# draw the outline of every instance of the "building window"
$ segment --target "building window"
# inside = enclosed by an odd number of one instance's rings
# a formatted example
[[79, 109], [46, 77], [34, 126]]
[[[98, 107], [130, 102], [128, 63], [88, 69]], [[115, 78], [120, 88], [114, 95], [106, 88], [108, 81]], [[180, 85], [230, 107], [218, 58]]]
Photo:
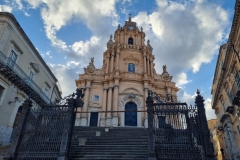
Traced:
[[133, 46], [133, 38], [130, 37], [128, 40], [128, 44], [132, 44]]
[[5, 88], [4, 87], [0, 85], [0, 105], [3, 99]]
[[135, 64], [131, 63], [129, 63], [128, 66], [128, 72], [135, 73]]
[[100, 100], [100, 96], [96, 95], [93, 95], [93, 101], [95, 102], [99, 102]]
[[8, 66], [11, 68], [13, 68], [16, 62], [17, 58], [17, 54], [12, 50], [9, 58]]

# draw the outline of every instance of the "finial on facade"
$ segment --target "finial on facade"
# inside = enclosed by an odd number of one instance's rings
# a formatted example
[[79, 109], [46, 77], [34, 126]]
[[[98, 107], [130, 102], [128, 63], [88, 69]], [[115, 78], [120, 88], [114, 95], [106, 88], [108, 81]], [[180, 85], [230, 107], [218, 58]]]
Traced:
[[118, 24], [118, 29], [120, 29], [120, 24]]
[[112, 40], [112, 33], [110, 36], [110, 40]]
[[89, 58], [91, 59], [91, 60], [89, 64], [90, 65], [94, 65], [94, 57]]
[[128, 19], [129, 17], [129, 21], [131, 21], [131, 15], [130, 13]]
[[197, 88], [197, 90], [196, 92], [198, 96], [200, 94], [200, 92]]
[[143, 32], [143, 28], [141, 26], [141, 32]]
[[166, 68], [167, 70], [167, 66], [165, 65], [163, 65], [163, 72], [167, 72]]
[[148, 38], [147, 42], [148, 46], [150, 44], [150, 40]]

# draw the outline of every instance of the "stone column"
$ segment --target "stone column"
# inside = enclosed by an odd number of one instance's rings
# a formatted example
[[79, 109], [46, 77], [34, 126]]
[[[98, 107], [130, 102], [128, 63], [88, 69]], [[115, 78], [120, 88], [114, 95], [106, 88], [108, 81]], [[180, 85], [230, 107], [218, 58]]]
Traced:
[[116, 76], [119, 76], [119, 56], [120, 52], [116, 52], [116, 62], [115, 60], [116, 67], [115, 65], [116, 72]]
[[129, 44], [127, 42], [127, 36], [125, 32], [124, 35], [125, 44]]
[[112, 119], [111, 112], [109, 111], [112, 111], [112, 89], [111, 85], [108, 89], [108, 100], [107, 104], [108, 102], [107, 106], [107, 110], [108, 112], [107, 113], [106, 126], [110, 126], [113, 124], [111, 123]]
[[147, 63], [146, 61], [147, 65], [147, 75], [149, 75], [149, 58], [147, 56]]
[[144, 73], [146, 73], [146, 57], [145, 52], [143, 56], [144, 56]]
[[136, 45], [137, 44], [136, 41], [136, 35], [134, 35], [134, 43], [132, 44]]
[[[82, 111], [85, 112], [89, 111], [88, 110], [89, 95], [90, 89], [90, 83], [92, 82], [88, 81], [87, 82], [85, 89], [84, 104]], [[81, 125], [82, 126], [87, 126], [87, 113], [82, 113], [81, 118], [80, 126]]]
[[107, 63], [106, 70], [106, 74], [108, 74], [109, 70], [109, 60], [110, 56], [107, 56]]
[[[118, 109], [118, 99], [119, 85], [116, 85], [115, 83], [114, 90], [114, 99], [113, 103], [114, 101], [113, 107], [113, 111], [117, 111]], [[114, 127], [118, 126], [118, 113], [116, 112], [114, 112], [113, 117], [112, 124]]]
[[150, 62], [151, 66], [150, 64], [151, 70], [151, 75], [153, 78], [153, 60], [150, 60]]
[[111, 66], [110, 73], [113, 72], [113, 68], [114, 56], [114, 51], [112, 51], [111, 58]]
[[101, 114], [100, 126], [103, 126], [101, 127], [106, 126], [106, 111], [105, 113], [106, 109], [106, 102], [107, 90], [108, 89], [104, 88], [103, 93], [103, 100], [102, 105], [103, 103], [102, 110], [103, 112]]

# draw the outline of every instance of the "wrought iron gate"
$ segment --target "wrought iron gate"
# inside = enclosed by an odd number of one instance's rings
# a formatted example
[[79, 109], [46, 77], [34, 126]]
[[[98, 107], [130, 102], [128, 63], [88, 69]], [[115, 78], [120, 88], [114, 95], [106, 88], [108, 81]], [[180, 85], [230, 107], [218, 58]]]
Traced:
[[206, 117], [203, 102], [204, 101], [199, 91], [196, 100], [196, 106], [189, 106], [185, 103], [176, 103], [170, 98], [167, 102], [162, 99], [155, 93], [149, 91], [149, 95], [147, 99], [148, 115], [149, 144], [149, 151], [150, 159], [157, 159], [153, 157], [156, 156], [158, 160], [197, 160], [214, 159], [212, 147], [210, 140], [210, 134], [207, 125]]
[[[28, 99], [24, 102], [23, 107], [19, 124], [13, 132], [12, 141], [13, 142], [10, 154], [10, 159], [23, 160], [28, 160], [32, 159], [39, 160], [54, 160], [61, 159], [63, 160], [68, 158], [69, 146], [71, 138], [72, 132], [73, 127], [75, 122], [75, 109], [78, 107], [82, 107], [83, 105], [82, 99], [84, 95], [83, 95], [81, 90], [77, 90], [77, 93], [71, 95], [67, 97], [57, 105], [48, 105], [42, 106], [37, 108], [32, 106], [32, 101]], [[73, 98], [77, 95], [76, 99]]]

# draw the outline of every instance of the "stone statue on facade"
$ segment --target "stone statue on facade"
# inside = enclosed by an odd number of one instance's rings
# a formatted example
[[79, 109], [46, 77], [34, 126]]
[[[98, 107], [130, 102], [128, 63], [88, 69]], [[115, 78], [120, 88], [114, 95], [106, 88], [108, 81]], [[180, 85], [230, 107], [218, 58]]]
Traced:
[[167, 70], [167, 66], [165, 65], [163, 65], [163, 72], [167, 72], [166, 68]]

